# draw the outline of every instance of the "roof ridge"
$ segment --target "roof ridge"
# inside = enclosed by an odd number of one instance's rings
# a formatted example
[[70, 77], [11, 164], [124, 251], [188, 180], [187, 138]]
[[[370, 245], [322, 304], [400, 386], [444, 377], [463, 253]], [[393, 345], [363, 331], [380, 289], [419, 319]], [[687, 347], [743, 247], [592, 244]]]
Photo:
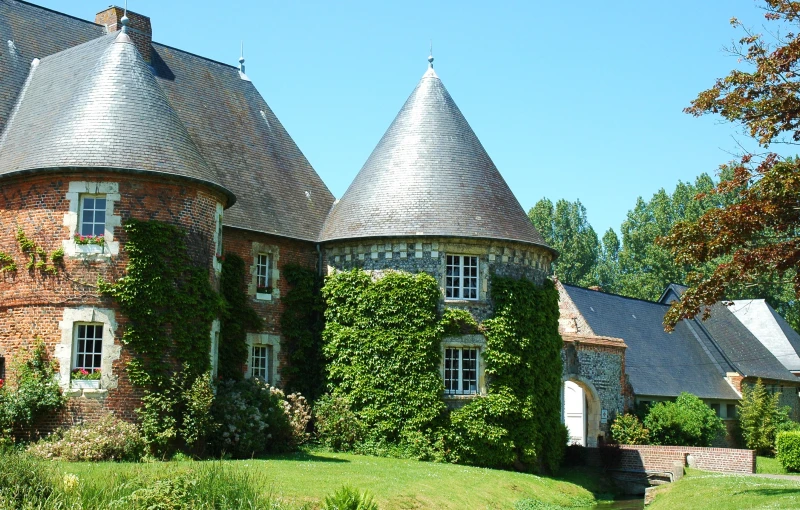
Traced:
[[625, 299], [638, 301], [642, 302], [656, 305], [669, 307], [670, 305], [662, 303], [641, 298], [632, 297], [601, 290], [594, 290], [586, 287], [582, 287], [577, 285], [560, 282], [564, 287], [570, 287], [578, 289], [611, 296]]
[[104, 27], [104, 25], [100, 24], [75, 16], [68, 14], [64, 12], [49, 8], [36, 4], [23, 0], [12, 0], [18, 3], [24, 4], [38, 9], [46, 11], [63, 16], [88, 24], [100, 27]]
[[238, 70], [237, 66], [223, 62], [207, 57], [178, 48], [173, 46], [153, 41], [150, 43], [155, 46], [155, 45], [179, 52], [188, 55], [210, 62], [234, 69], [234, 70]]

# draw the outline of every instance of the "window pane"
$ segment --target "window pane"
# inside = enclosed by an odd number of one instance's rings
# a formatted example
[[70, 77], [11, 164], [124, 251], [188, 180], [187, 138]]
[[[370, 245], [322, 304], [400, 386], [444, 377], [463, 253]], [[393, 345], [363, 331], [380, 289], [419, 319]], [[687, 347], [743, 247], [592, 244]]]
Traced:
[[92, 198], [86, 197], [83, 202], [84, 210], [94, 209], [95, 200]]
[[95, 201], [95, 209], [100, 209], [105, 210], [106, 206], [106, 199], [104, 198], [96, 198]]
[[94, 214], [94, 221], [97, 223], [104, 223], [105, 221], [105, 210], [96, 210]]

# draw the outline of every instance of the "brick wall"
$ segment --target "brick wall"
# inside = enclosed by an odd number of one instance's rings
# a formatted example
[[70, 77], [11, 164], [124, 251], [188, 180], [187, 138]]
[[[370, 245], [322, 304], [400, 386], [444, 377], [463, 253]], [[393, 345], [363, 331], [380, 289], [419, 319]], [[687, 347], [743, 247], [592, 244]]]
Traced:
[[619, 469], [635, 471], [672, 471], [674, 462], [678, 461], [685, 465], [687, 455], [692, 455], [694, 467], [701, 470], [730, 473], [754, 473], [756, 465], [756, 455], [754, 450], [731, 449], [725, 448], [685, 447], [675, 446], [645, 446], [621, 445], [622, 454]]
[[[29, 271], [25, 268], [26, 256], [20, 250], [15, 236], [18, 226], [49, 255], [69, 238], [69, 228], [64, 225], [65, 215], [69, 210], [68, 190], [70, 181], [118, 182], [120, 199], [115, 203], [114, 215], [120, 216], [123, 223], [129, 216], [145, 220], [159, 220], [179, 225], [186, 230], [192, 259], [209, 267], [213, 285], [217, 286], [217, 277], [211, 269], [214, 251], [215, 204], [225, 201], [222, 196], [201, 185], [156, 177], [103, 172], [86, 172], [78, 174], [49, 174], [17, 179], [4, 179], [0, 194], [0, 251], [11, 255], [19, 266], [17, 271], [0, 273], [0, 354], [9, 360], [22, 348], [30, 346], [39, 337], [52, 355], [62, 338], [58, 323], [63, 319], [64, 309], [85, 306], [115, 310], [114, 302], [98, 293], [96, 287], [98, 276], [110, 281], [123, 275], [128, 261], [124, 250], [125, 234], [121, 226], [114, 228], [114, 239], [122, 245], [119, 255], [103, 259], [86, 259], [67, 257], [55, 276], [37, 270]], [[123, 347], [121, 355], [113, 364], [112, 373], [119, 378], [117, 386], [90, 399], [83, 397], [70, 400], [69, 410], [59, 417], [53, 417], [41, 425], [46, 429], [58, 424], [91, 419], [101, 411], [112, 411], [126, 419], [133, 420], [135, 416], [133, 411], [139, 402], [139, 392], [130, 386], [124, 367], [131, 355]], [[126, 320], [116, 311], [118, 329], [114, 333], [115, 343], [119, 343]]]
[[[224, 250], [226, 254], [232, 253], [242, 258], [245, 264], [245, 285], [247, 289], [249, 302], [264, 322], [263, 330], [254, 333], [280, 335], [280, 321], [284, 308], [281, 298], [289, 291], [289, 286], [283, 274], [283, 268], [289, 264], [296, 264], [313, 270], [317, 269], [318, 255], [315, 244], [311, 242], [293, 240], [271, 235], [229, 227], [223, 227]], [[263, 246], [265, 251], [269, 251], [273, 259], [273, 269], [277, 270], [278, 276], [273, 282], [274, 292], [271, 300], [267, 301], [256, 299], [254, 269], [255, 255], [259, 250], [254, 248], [254, 244]], [[286, 363], [286, 349], [281, 349], [277, 360], [279, 374]]]

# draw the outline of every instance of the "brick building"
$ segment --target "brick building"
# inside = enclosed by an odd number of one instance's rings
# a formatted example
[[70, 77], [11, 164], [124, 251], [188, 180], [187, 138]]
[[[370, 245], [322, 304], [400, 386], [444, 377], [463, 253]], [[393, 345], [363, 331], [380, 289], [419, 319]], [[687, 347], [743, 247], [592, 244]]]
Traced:
[[[96, 292], [98, 276], [111, 281], [123, 275], [127, 263], [123, 223], [127, 218], [163, 220], [185, 229], [193, 261], [207, 268], [216, 288], [221, 265], [216, 255], [234, 252], [246, 261], [248, 299], [264, 320], [264, 330], [250, 333], [248, 372], [279, 385], [281, 296], [288, 289], [280, 271], [287, 262], [317, 268], [319, 231], [334, 199], [240, 66], [230, 66], [152, 41], [150, 18], [112, 6], [98, 14], [93, 23], [16, 0], [0, 0], [0, 208], [0, 251], [5, 257], [0, 274], [0, 379], [17, 350], [40, 338], [59, 365], [60, 384], [70, 397], [68, 415], [59, 420], [82, 420], [108, 410], [132, 420], [139, 395], [126, 378], [125, 364], [131, 357], [119, 340], [127, 322], [109, 299]], [[17, 239], [19, 230], [35, 243], [46, 259], [63, 248], [63, 261], [26, 269], [28, 257]], [[73, 369], [101, 370], [100, 382], [70, 381]], [[211, 334], [217, 336], [219, 328], [215, 322]]]

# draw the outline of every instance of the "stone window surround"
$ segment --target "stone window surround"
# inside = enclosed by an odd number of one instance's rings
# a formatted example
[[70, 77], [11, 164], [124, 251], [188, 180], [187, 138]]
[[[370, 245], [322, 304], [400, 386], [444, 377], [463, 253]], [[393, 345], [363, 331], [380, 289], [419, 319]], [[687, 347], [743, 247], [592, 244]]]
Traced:
[[485, 363], [483, 357], [486, 347], [486, 340], [484, 336], [480, 334], [472, 334], [459, 336], [445, 337], [441, 343], [441, 349], [442, 357], [440, 365], [440, 376], [444, 382], [445, 369], [444, 358], [445, 349], [450, 348], [469, 348], [478, 350], [478, 361], [477, 365], [478, 372], [477, 393], [464, 395], [444, 393], [444, 400], [467, 400], [475, 398], [477, 396], [484, 396], [488, 393], [485, 378]]
[[[117, 328], [114, 310], [85, 306], [76, 308], [65, 308], [59, 326], [61, 333], [61, 341], [55, 346], [54, 358], [59, 362], [59, 384], [68, 397], [84, 396], [89, 397], [104, 397], [109, 389], [116, 389], [118, 382], [118, 377], [113, 374], [113, 362], [119, 359], [121, 352], [121, 345], [116, 343], [114, 333]], [[103, 324], [103, 332], [100, 389], [74, 389], [70, 387], [71, 372], [75, 349], [75, 335], [76, 327], [79, 323]]]
[[[69, 228], [69, 238], [62, 241], [62, 246], [67, 257], [73, 257], [85, 259], [106, 259], [119, 254], [119, 242], [114, 240], [114, 228], [121, 225], [121, 217], [114, 214], [115, 204], [120, 200], [119, 183], [109, 182], [71, 181], [68, 185], [68, 190], [66, 197], [69, 202], [69, 210], [64, 216], [63, 225]], [[105, 242], [103, 246], [89, 244], [83, 245], [75, 243], [74, 238], [78, 231], [80, 218], [81, 200], [82, 195], [104, 195], [106, 200], [106, 207], [105, 230], [104, 236]]]
[[250, 370], [252, 351], [252, 347], [256, 345], [262, 345], [271, 347], [270, 351], [272, 358], [268, 364], [270, 372], [270, 386], [279, 386], [280, 382], [280, 377], [278, 367], [279, 354], [281, 349], [280, 335], [261, 333], [247, 333], [246, 343], [248, 351], [247, 364], [247, 369], [245, 373], [245, 378], [250, 378], [251, 371]]
[[213, 268], [215, 272], [220, 273], [222, 269], [222, 262], [220, 257], [223, 255], [223, 231], [222, 233], [224, 208], [221, 203], [217, 203], [215, 210], [215, 225], [213, 237], [215, 249], [214, 250], [214, 256], [212, 262]]
[[[251, 277], [248, 286], [248, 295], [252, 296], [258, 301], [273, 301], [280, 298], [280, 292], [278, 286], [278, 282], [280, 278], [280, 272], [278, 268], [278, 262], [280, 258], [279, 246], [262, 243], [252, 242], [251, 249], [252, 262], [250, 266], [250, 273]], [[257, 293], [257, 262], [259, 254], [268, 254], [272, 268], [270, 281], [272, 282], [272, 294], [263, 294]]]

